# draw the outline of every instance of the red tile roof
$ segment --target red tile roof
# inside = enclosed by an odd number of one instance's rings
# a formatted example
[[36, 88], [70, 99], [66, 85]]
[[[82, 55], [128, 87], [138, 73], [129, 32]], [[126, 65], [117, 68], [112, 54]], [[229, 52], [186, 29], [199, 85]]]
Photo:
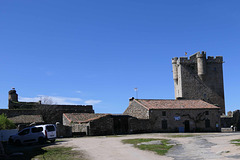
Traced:
[[208, 103], [202, 100], [168, 100], [150, 99], [135, 99], [136, 103], [137, 102], [144, 107], [148, 109], [218, 109], [220, 108], [216, 106]]
[[81, 123], [88, 122], [93, 120], [98, 119], [105, 116], [109, 115], [111, 114], [101, 114], [85, 113], [63, 113], [63, 117], [64, 115], [68, 120], [69, 121], [75, 123]]

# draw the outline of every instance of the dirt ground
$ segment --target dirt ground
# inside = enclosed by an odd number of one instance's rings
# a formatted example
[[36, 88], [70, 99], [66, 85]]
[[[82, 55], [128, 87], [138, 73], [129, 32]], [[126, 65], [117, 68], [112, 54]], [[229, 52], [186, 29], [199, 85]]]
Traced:
[[[230, 141], [234, 139], [240, 139], [240, 132], [233, 133], [200, 133], [168, 134], [159, 133], [147, 134], [139, 134], [119, 136], [107, 136], [91, 137], [71, 138], [65, 139], [59, 144], [61, 145], [75, 147], [75, 150], [79, 150], [85, 153], [87, 159], [92, 160], [132, 160], [136, 159], [141, 160], [160, 160], [201, 160], [205, 159], [220, 160], [233, 160], [240, 159], [240, 146], [232, 145]], [[129, 144], [123, 144], [120, 140], [127, 139], [132, 139], [135, 138], [159, 138], [170, 139], [170, 141], [174, 145], [165, 156], [160, 156], [152, 152], [144, 151], [135, 148]], [[181, 137], [173, 138], [174, 135], [192, 135], [192, 137]]]

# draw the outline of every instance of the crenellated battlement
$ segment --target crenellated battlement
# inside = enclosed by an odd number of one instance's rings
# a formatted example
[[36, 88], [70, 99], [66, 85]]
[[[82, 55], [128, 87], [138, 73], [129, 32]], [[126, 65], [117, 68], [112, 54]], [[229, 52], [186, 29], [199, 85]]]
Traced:
[[203, 51], [201, 52], [202, 53], [198, 52], [194, 54], [189, 57], [176, 57], [172, 58], [172, 64], [190, 64], [195, 63], [197, 62], [197, 58], [201, 58], [205, 59], [207, 63], [223, 63], [223, 58], [222, 56], [218, 56], [214, 57], [215, 56], [208, 56], [206, 59], [206, 52]]
[[177, 64], [178, 58], [179, 57], [176, 57], [172, 58], [172, 64]]
[[208, 56], [207, 61], [207, 63], [223, 63], [223, 57], [221, 56], [212, 57], [214, 56]]

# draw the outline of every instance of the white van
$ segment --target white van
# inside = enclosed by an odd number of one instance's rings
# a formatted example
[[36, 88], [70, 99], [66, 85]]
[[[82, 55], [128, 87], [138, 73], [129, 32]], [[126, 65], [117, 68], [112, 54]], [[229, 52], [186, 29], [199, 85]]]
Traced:
[[42, 144], [46, 142], [46, 140], [48, 140], [53, 143], [54, 141], [55, 143], [56, 135], [56, 129], [55, 125], [51, 124], [48, 124], [44, 125], [38, 125], [25, 128], [17, 133], [18, 134], [13, 135], [9, 137], [9, 143], [16, 144], [16, 145], [32, 143], [38, 142], [38, 143]]

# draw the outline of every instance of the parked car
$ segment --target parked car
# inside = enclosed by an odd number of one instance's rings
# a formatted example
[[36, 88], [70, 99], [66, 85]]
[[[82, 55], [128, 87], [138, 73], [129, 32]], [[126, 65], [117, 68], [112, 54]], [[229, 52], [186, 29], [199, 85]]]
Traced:
[[51, 124], [48, 124], [44, 125], [38, 125], [25, 128], [17, 133], [18, 134], [13, 135], [9, 137], [9, 142], [10, 144], [14, 144], [18, 145], [23, 144], [33, 143], [37, 142], [41, 144], [45, 143], [48, 140], [53, 143], [54, 141], [55, 143], [56, 135], [56, 129], [55, 125]]

